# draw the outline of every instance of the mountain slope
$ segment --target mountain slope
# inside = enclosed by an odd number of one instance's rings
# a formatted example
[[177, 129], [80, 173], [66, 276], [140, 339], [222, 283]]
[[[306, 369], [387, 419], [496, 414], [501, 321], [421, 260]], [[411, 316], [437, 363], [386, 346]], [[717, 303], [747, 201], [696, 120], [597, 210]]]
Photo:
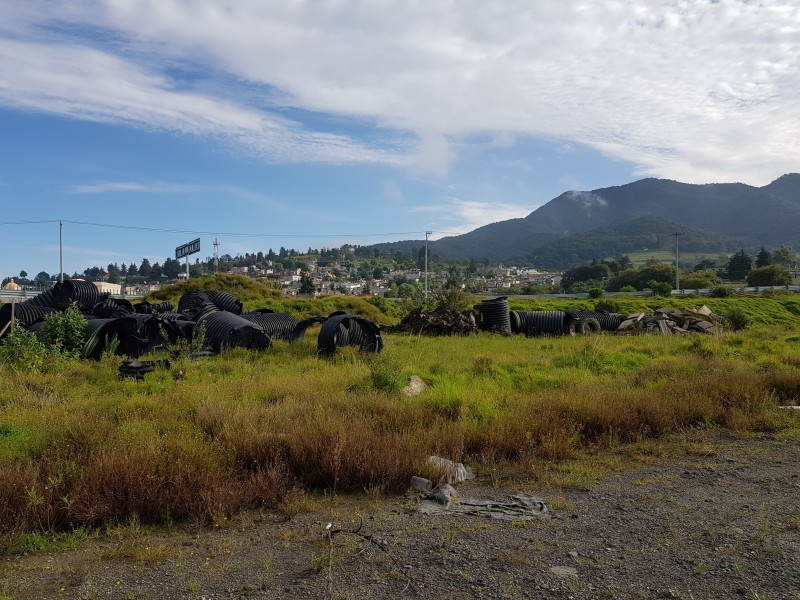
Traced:
[[[704, 231], [717, 237], [720, 245], [707, 251], [724, 251], [732, 244], [754, 247], [775, 247], [780, 244], [800, 245], [800, 174], [787, 174], [761, 188], [738, 183], [696, 185], [658, 179], [644, 179], [624, 185], [587, 191], [571, 191], [563, 193], [524, 218], [492, 223], [465, 234], [431, 242], [430, 251], [442, 258], [468, 258], [510, 261], [529, 260], [537, 255], [537, 249], [549, 246], [548, 254], [557, 253], [558, 246], [553, 244], [559, 239], [613, 227], [645, 217], [657, 217], [670, 223], [672, 227]], [[413, 245], [419, 249], [424, 241], [407, 241], [378, 245], [384, 251]], [[646, 229], [658, 221], [638, 221], [642, 234], [655, 233]], [[591, 247], [592, 237], [581, 246]], [[590, 258], [603, 258], [600, 248], [597, 255]]]

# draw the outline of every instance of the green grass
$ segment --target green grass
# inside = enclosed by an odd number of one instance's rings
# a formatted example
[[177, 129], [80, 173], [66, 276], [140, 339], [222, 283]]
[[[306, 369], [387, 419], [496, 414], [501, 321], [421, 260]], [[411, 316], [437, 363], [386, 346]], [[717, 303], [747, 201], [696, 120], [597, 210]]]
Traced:
[[[543, 464], [560, 464], [563, 481], [589, 485], [613, 466], [591, 457], [596, 449], [630, 444], [641, 449], [654, 440], [692, 428], [787, 432], [781, 439], [794, 444], [800, 411], [780, 410], [777, 405], [800, 402], [800, 333], [795, 313], [777, 311], [784, 298], [751, 299], [754, 315], [773, 311], [780, 324], [762, 324], [748, 331], [709, 336], [588, 336], [544, 338], [482, 334], [473, 337], [433, 338], [387, 334], [385, 352], [375, 357], [347, 347], [329, 359], [318, 358], [313, 334], [293, 345], [277, 341], [267, 353], [238, 349], [204, 360], [174, 359], [170, 368], [147, 374], [143, 381], [118, 378], [119, 357], [108, 357], [95, 363], [66, 360], [45, 363], [41, 370], [23, 373], [0, 367], [0, 552], [37, 552], [56, 544], [54, 535], [131, 522], [155, 524], [187, 519], [210, 525], [251, 506], [283, 507], [287, 513], [303, 511], [305, 490], [403, 490], [412, 474], [432, 475], [424, 463], [430, 454], [468, 461], [492, 473], [498, 466], [518, 477], [539, 477]], [[421, 376], [429, 388], [412, 398], [401, 391], [411, 375]]]

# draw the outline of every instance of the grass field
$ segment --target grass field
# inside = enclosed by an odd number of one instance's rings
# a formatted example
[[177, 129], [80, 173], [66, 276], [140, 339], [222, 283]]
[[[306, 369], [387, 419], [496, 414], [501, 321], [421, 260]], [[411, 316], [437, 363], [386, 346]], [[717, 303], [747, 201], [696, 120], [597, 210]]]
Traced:
[[[648, 260], [654, 259], [674, 266], [675, 258], [674, 248], [670, 250], [642, 250], [628, 253], [627, 255], [635, 267], [641, 267], [645, 265]], [[701, 261], [706, 259], [714, 261], [721, 266], [726, 264], [732, 253], [687, 252], [681, 252], [679, 249], [679, 262], [683, 269], [687, 265], [694, 265]]]
[[[315, 329], [294, 346], [277, 341], [269, 352], [234, 350], [203, 360], [169, 357], [171, 366], [148, 374], [143, 381], [118, 378], [119, 357], [108, 356], [99, 361], [49, 360], [38, 370], [22, 373], [0, 365], [0, 551], [23, 552], [43, 533], [80, 532], [133, 519], [144, 524], [188, 519], [209, 525], [249, 507], [272, 506], [289, 511], [301, 490], [360, 491], [403, 490], [412, 474], [436, 476], [425, 463], [430, 453], [468, 462], [506, 477], [537, 478], [550, 465], [615, 445], [637, 443], [692, 428], [724, 428], [735, 432], [796, 430], [799, 411], [780, 410], [779, 405], [800, 402], [800, 297], [786, 294], [763, 298], [680, 298], [681, 304], [707, 304], [720, 313], [735, 307], [746, 311], [756, 325], [747, 331], [679, 337], [598, 335], [557, 338], [504, 337], [487, 334], [458, 338], [428, 338], [388, 334], [381, 355], [363, 355], [347, 347], [331, 359], [317, 358]], [[674, 299], [620, 298], [624, 311], [653, 309]], [[422, 394], [410, 398], [401, 391], [413, 374], [429, 385]], [[566, 301], [526, 301], [511, 309], [557, 309]], [[590, 308], [582, 301], [572, 301], [571, 309]]]

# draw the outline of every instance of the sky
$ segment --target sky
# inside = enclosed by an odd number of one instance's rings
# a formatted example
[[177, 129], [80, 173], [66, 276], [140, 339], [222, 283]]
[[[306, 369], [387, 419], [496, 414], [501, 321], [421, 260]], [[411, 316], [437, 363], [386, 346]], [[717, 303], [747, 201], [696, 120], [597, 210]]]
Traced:
[[739, 182], [760, 186], [800, 167], [800, 5], [794, 0], [495, 0], [69, 0], [3, 0], [0, 13], [0, 277], [59, 272], [59, 232], [62, 238], [64, 272], [173, 257], [177, 246], [201, 238], [200, 259], [211, 256], [215, 238], [221, 254], [373, 243], [465, 233], [485, 224], [526, 215], [567, 190], [593, 190], [655, 176], [690, 183]]

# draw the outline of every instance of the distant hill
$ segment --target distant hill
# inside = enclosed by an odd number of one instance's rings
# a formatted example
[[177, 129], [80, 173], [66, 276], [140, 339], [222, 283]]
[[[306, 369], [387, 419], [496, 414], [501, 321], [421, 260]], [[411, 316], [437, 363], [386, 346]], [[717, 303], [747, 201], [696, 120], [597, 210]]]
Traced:
[[[493, 262], [525, 261], [541, 267], [562, 268], [588, 260], [625, 253], [624, 248], [654, 247], [656, 243], [644, 243], [649, 239], [664, 241], [665, 234], [678, 230], [682, 232], [681, 246], [689, 250], [715, 252], [744, 248], [774, 247], [783, 244], [800, 247], [800, 173], [787, 174], [761, 188], [738, 183], [696, 185], [650, 178], [623, 185], [589, 191], [571, 191], [563, 193], [524, 218], [503, 221], [484, 226], [466, 234], [444, 238], [430, 243], [429, 251], [443, 259], [456, 258], [488, 259]], [[424, 245], [423, 239], [375, 245], [381, 252], [406, 252]]]
[[618, 225], [567, 236], [549, 244], [537, 248], [529, 258], [530, 262], [543, 269], [559, 270], [590, 261], [596, 258], [615, 257], [641, 250], [667, 250], [674, 251], [675, 244], [674, 232], [681, 232], [679, 243], [682, 252], [701, 252], [716, 253], [724, 251], [733, 252], [742, 246], [741, 242], [737, 243], [709, 232], [678, 224], [656, 216], [649, 215], [639, 217]]

